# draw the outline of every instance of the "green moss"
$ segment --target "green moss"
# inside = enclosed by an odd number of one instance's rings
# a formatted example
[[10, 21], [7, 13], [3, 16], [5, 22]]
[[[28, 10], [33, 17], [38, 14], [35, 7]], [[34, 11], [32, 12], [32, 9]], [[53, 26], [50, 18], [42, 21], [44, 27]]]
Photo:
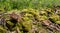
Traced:
[[54, 23], [59, 24], [60, 24], [60, 21], [57, 21]]
[[7, 21], [7, 25], [8, 24], [12, 26], [15, 24], [9, 21]]
[[[41, 30], [38, 29], [41, 29], [42, 28], [42, 29], [45, 29], [44, 26], [41, 23], [40, 21], [43, 21], [43, 20], [48, 20], [49, 18], [52, 19], [50, 21], [54, 21], [54, 23], [56, 23], [56, 24], [60, 24], [60, 16], [58, 14], [55, 14], [55, 12], [54, 11], [52, 12], [52, 10], [50, 8], [49, 9], [47, 9], [46, 10], [44, 9], [44, 10], [35, 10], [35, 9], [31, 9], [32, 8], [24, 9], [20, 11], [20, 10], [18, 12], [16, 12], [17, 10], [15, 10], [15, 12], [16, 14], [22, 14], [20, 16], [22, 15], [21, 19], [22, 21], [16, 23], [15, 27], [11, 28], [13, 31], [16, 30], [18, 27], [21, 32], [24, 33], [24, 30], [27, 30], [29, 32], [30, 30], [32, 30], [32, 26], [36, 26], [38, 30], [37, 30], [38, 32], [41, 31]], [[12, 27], [15, 24], [10, 21], [7, 21], [7, 24], [9, 24]], [[2, 16], [6, 18], [6, 20], [10, 20], [10, 17], [7, 15], [6, 16]], [[14, 10], [10, 12], [7, 12], [9, 15], [10, 13], [14, 12]], [[3, 28], [1, 30], [3, 30], [4, 31]], [[50, 16], [47, 16], [50, 15]], [[45, 30], [42, 30], [45, 31]], [[47, 30], [46, 31], [47, 31]], [[27, 32], [26, 33], [27, 33]]]
[[0, 25], [0, 33], [5, 33], [7, 31], [4, 27]]

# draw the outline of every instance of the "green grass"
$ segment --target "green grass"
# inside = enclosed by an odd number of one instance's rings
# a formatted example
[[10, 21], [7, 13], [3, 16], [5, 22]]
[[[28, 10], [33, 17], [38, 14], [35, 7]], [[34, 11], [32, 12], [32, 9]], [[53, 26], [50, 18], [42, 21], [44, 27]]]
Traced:
[[49, 7], [50, 8], [54, 6], [60, 6], [59, 2], [60, 4], [60, 0], [56, 1], [58, 0], [0, 0], [0, 8], [4, 8], [3, 9], [5, 8], [5, 10], [9, 10], [16, 9], [21, 9], [30, 8], [37, 9], [44, 8], [48, 8]]

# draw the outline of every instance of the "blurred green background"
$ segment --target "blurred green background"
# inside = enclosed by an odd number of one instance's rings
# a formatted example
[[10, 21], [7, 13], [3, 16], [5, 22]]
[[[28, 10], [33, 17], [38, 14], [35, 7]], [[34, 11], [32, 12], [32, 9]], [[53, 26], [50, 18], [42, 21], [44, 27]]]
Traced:
[[2, 9], [9, 10], [16, 9], [20, 9], [31, 8], [36, 9], [45, 8], [49, 7], [50, 8], [54, 6], [60, 6], [59, 2], [60, 4], [60, 0], [0, 0], [0, 8]]

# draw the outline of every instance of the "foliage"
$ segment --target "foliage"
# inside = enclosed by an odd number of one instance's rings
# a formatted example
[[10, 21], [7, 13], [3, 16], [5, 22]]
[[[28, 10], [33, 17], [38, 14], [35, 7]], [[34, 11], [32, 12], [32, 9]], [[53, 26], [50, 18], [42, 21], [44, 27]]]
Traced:
[[60, 6], [59, 2], [60, 4], [60, 0], [56, 1], [58, 0], [0, 0], [0, 8], [2, 8], [6, 10], [19, 9], [32, 8], [37, 9], [44, 8], [48, 8], [46, 7], [50, 8], [54, 6]]
[[[0, 26], [0, 33], [4, 33], [4, 32], [11, 31], [12, 32], [17, 30], [17, 27], [19, 29], [20, 32], [19, 33], [21, 32], [21, 33], [32, 33], [33, 32], [33, 33], [40, 33], [40, 32], [43, 32], [44, 33], [45, 32], [45, 33], [49, 33], [49, 30], [48, 30], [49, 28], [45, 28], [50, 26], [44, 26], [43, 23], [44, 20], [50, 20], [52, 24], [57, 24], [57, 25], [60, 25], [60, 4], [59, 3], [60, 3], [60, 0], [57, 1], [57, 0], [0, 0], [0, 14], [4, 14], [0, 16], [1, 17], [1, 16], [4, 17], [6, 21], [5, 21], [6, 25], [5, 26]], [[20, 21], [17, 21], [18, 19], [16, 20], [16, 23], [15, 20], [13, 20], [14, 18], [12, 19], [13, 21], [11, 21], [11, 18], [9, 16], [11, 13], [15, 12], [17, 15], [22, 16], [17, 18], [21, 18], [21, 20]], [[56, 29], [52, 29], [53, 31], [52, 31], [53, 33], [58, 33], [58, 31]], [[47, 25], [47, 23], [46, 24]], [[0, 21], [1, 22], [1, 21]], [[8, 25], [8, 26], [7, 26]], [[56, 31], [55, 30], [56, 30]], [[44, 31], [44, 32], [43, 31]]]
[[[31, 30], [34, 28], [37, 29], [36, 31], [38, 32], [39, 31], [40, 32], [40, 30], [39, 29], [43, 28], [44, 29], [44, 26], [42, 26], [42, 21], [44, 21], [44, 20], [49, 20], [52, 21], [52, 24], [53, 22], [57, 24], [60, 24], [60, 15], [57, 14], [58, 13], [52, 12], [53, 11], [53, 9], [49, 8], [48, 9], [35, 10], [35, 9], [28, 8], [28, 9], [23, 9], [23, 10], [16, 10], [14, 11], [14, 10], [7, 12], [7, 14], [11, 14], [12, 12], [15, 12], [16, 14], [19, 15], [19, 13], [22, 19], [21, 20], [23, 21], [21, 21], [16, 23], [15, 21], [16, 25], [14, 24], [14, 22], [11, 21], [10, 19], [12, 19], [8, 15], [2, 16], [7, 19], [5, 19], [10, 21], [6, 21], [8, 25], [11, 27], [11, 31], [13, 31], [17, 29], [17, 26], [19, 29], [20, 31], [21, 32], [23, 33], [26, 32], [26, 33], [31, 31], [32, 32]], [[7, 27], [6, 29], [10, 29], [10, 28], [8, 28], [8, 26]], [[46, 31], [44, 30], [45, 32], [48, 33], [46, 32], [47, 30]], [[17, 13], [16, 11], [18, 11]], [[15, 26], [13, 27], [13, 26]], [[37, 30], [39, 30], [37, 31]], [[34, 30], [33, 30], [34, 31]]]

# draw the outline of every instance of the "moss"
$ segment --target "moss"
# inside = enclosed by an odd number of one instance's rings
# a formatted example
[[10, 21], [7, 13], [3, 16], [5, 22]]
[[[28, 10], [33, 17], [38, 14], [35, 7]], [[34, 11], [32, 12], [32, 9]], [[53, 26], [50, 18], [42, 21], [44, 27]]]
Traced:
[[9, 21], [7, 21], [8, 24], [12, 26], [15, 24]]
[[0, 25], [0, 33], [5, 33], [7, 31], [4, 27]]
[[[22, 21], [20, 21], [18, 22], [18, 21], [16, 21], [17, 23], [15, 23], [15, 20], [13, 21], [10, 20], [10, 17], [8, 15], [5, 16], [2, 16], [6, 18], [6, 20], [8, 20], [8, 21], [6, 21], [6, 22], [11, 28], [10, 29], [12, 29], [12, 31], [15, 31], [18, 27], [21, 33], [22, 32], [22, 33], [29, 33], [33, 29], [32, 26], [35, 26], [34, 29], [37, 29], [36, 32], [42, 32], [42, 31], [45, 31], [45, 33], [47, 32], [48, 33], [48, 31], [44, 29], [47, 29], [43, 26], [41, 21], [43, 21], [43, 20], [48, 20], [49, 19], [52, 22], [54, 21], [54, 23], [56, 23], [56, 24], [60, 24], [60, 16], [58, 14], [55, 14], [55, 12], [54, 11], [52, 12], [52, 9], [49, 8], [49, 9], [44, 9], [44, 10], [41, 10], [39, 11], [39, 10], [35, 10], [35, 9], [24, 9], [20, 11], [20, 10], [19, 11], [18, 10], [14, 10], [19, 12], [16, 12], [16, 14], [22, 14], [20, 15], [21, 16], [21, 19]], [[15, 11], [11, 11], [11, 13], [10, 12], [7, 12], [7, 14], [10, 14]], [[4, 31], [3, 28], [1, 30], [2, 30]], [[8, 26], [5, 26], [8, 27]], [[37, 27], [35, 28], [35, 27]], [[14, 27], [13, 26], [14, 26]], [[13, 27], [13, 28], [12, 28]], [[9, 28], [8, 28], [9, 29]], [[5, 30], [6, 30], [6, 29]], [[34, 31], [35, 31], [35, 30]]]
[[59, 24], [60, 24], [60, 21], [57, 21], [54, 23]]

